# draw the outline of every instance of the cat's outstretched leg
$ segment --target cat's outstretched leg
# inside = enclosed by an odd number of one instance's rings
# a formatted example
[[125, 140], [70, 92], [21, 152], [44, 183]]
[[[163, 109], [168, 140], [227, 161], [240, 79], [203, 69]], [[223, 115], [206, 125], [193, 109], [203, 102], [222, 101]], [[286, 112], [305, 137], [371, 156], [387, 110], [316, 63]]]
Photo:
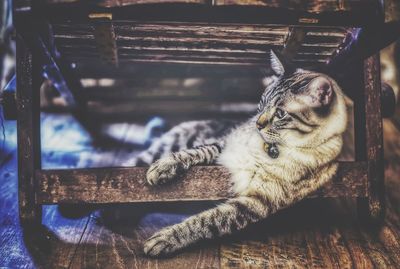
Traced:
[[151, 165], [147, 172], [146, 176], [147, 180], [150, 185], [154, 185], [162, 183], [174, 178], [180, 173], [188, 169], [192, 166], [199, 164], [211, 164], [219, 155], [222, 149], [222, 144], [218, 143], [214, 143], [216, 144], [205, 145], [192, 149], [183, 150], [172, 154], [164, 158], [158, 160]]
[[314, 177], [294, 182], [282, 180], [271, 180], [266, 181], [253, 178], [245, 195], [233, 198], [218, 206], [191, 217], [180, 223], [167, 227], [156, 233], [144, 242], [144, 253], [150, 256], [154, 256], [167, 255], [203, 239], [209, 239], [229, 234], [244, 228], [249, 224], [263, 219], [279, 210], [291, 205], [315, 191], [328, 181], [337, 168], [336, 164], [326, 166], [315, 172]]
[[167, 255], [203, 239], [211, 239], [226, 234], [230, 234], [234, 231], [242, 229], [250, 223], [256, 222], [266, 217], [270, 210], [261, 197], [239, 197], [228, 201], [215, 208], [210, 209], [199, 214], [191, 217], [180, 223], [163, 229], [152, 236], [144, 243], [144, 253], [150, 256], [158, 256]]

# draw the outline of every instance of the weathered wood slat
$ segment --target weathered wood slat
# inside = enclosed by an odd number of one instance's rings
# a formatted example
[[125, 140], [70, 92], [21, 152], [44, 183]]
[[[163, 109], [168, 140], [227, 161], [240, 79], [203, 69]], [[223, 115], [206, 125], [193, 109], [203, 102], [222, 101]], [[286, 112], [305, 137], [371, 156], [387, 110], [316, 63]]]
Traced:
[[[231, 51], [223, 49], [178, 49], [174, 50], [174, 48], [152, 48], [130, 47], [120, 46], [119, 51], [120, 56], [128, 59], [142, 56], [145, 57], [160, 57], [165, 56], [181, 58], [184, 57], [188, 58], [193, 57], [199, 57], [213, 59], [249, 59], [256, 60], [263, 59], [266, 63], [269, 58], [269, 52], [256, 50], [252, 51], [236, 50]], [[79, 49], [68, 45], [64, 45], [59, 47], [63, 54], [73, 57], [94, 57], [98, 54], [91, 45], [84, 45]], [[313, 56], [319, 56], [327, 59], [327, 55], [310, 55]]]
[[[283, 46], [283, 38], [270, 38], [263, 40], [250, 38], [246, 40], [239, 39], [219, 38], [199, 38], [187, 37], [183, 38], [155, 37], [127, 37], [125, 38], [118, 38], [117, 43], [118, 47], [136, 47], [134, 46], [163, 48], [164, 47], [181, 47], [211, 49], [240, 49], [244, 50], [248, 49], [269, 50], [270, 47]], [[90, 36], [70, 36], [58, 35], [54, 38], [58, 46], [71, 44], [77, 47], [81, 45], [94, 45], [94, 42]], [[322, 47], [336, 47], [339, 45], [332, 43], [319, 43], [313, 46], [319, 45]], [[310, 44], [311, 47], [314, 44]]]
[[18, 36], [16, 44], [17, 50], [16, 68], [17, 76], [17, 90], [16, 94], [17, 112], [17, 119], [18, 163], [18, 182], [19, 212], [21, 224], [35, 224], [40, 223], [42, 211], [40, 206], [38, 206], [36, 196], [34, 191], [37, 183], [35, 180], [35, 170], [41, 168], [40, 139], [40, 109], [39, 90], [42, 80], [37, 55], [33, 56], [33, 52], [28, 47], [22, 38]]
[[307, 30], [302, 28], [291, 27], [289, 33], [286, 38], [284, 46], [281, 52], [285, 57], [289, 61], [293, 59], [297, 53], [298, 50], [301, 46], [305, 39]]
[[[233, 39], [238, 38], [248, 37], [252, 39], [275, 38], [285, 38], [288, 33], [288, 27], [280, 26], [249, 24], [233, 24], [203, 23], [167, 22], [169, 23], [159, 22], [117, 21], [113, 21], [116, 33], [119, 38], [124, 38], [137, 36], [138, 37], [191, 37], [215, 38], [228, 37]], [[81, 36], [87, 38], [93, 38], [93, 27], [84, 24], [74, 23], [69, 24], [54, 24], [54, 30], [57, 37], [61, 36], [66, 37], [77, 37]], [[336, 35], [340, 28], [331, 28], [326, 31], [325, 36]], [[311, 28], [316, 30], [312, 33], [318, 33], [320, 28]]]
[[[267, 52], [265, 50], [244, 48], [244, 49], [215, 48], [196, 48], [179, 46], [175, 47], [156, 47], [158, 46], [147, 47], [145, 46], [119, 45], [120, 50], [128, 50], [132, 52], [138, 52], [142, 51], [144, 53], [160, 53], [183, 54], [203, 54], [232, 55], [253, 55], [264, 54]], [[75, 44], [60, 44], [59, 47], [62, 51], [77, 51]], [[93, 44], [81, 44], [80, 47], [81, 51], [86, 52], [91, 51], [95, 48]], [[319, 53], [325, 53], [324, 55], [328, 56], [332, 54], [330, 50], [323, 50]], [[316, 51], [315, 54], [319, 54]]]
[[[273, 46], [268, 46], [263, 50], [246, 48], [228, 49], [230, 48], [202, 48], [180, 47], [150, 47], [130, 45], [126, 46], [122, 45], [118, 48], [122, 54], [134, 56], [139, 55], [151, 55], [158, 56], [156, 55], [183, 56], [199, 56], [228, 57], [240, 58], [241, 57], [246, 57], [263, 58], [266, 62], [267, 60], [266, 56], [269, 56], [269, 51], [267, 48], [272, 49], [279, 49], [279, 47]], [[66, 55], [92, 57], [98, 54], [94, 51], [95, 47], [92, 45], [86, 44], [82, 44], [80, 48], [79, 48], [69, 44], [64, 44], [59, 46], [60, 50]], [[324, 49], [319, 48], [316, 46], [301, 47], [297, 55], [304, 58], [313, 57], [329, 58], [337, 48], [335, 47], [328, 47]]]
[[[191, 49], [196, 48], [213, 49], [240, 49], [246, 52], [253, 50], [266, 51], [265, 46], [275, 47], [278, 46], [282, 47], [284, 44], [285, 36], [271, 36], [265, 35], [261, 37], [250, 36], [244, 35], [240, 37], [234, 37], [230, 35], [220, 37], [207, 35], [206, 37], [199, 37], [188, 34], [180, 36], [156, 35], [148, 36], [138, 35], [134, 33], [128, 36], [117, 36], [117, 42], [119, 47], [134, 48], [139, 46], [150, 49], [154, 47], [154, 49], [174, 46], [182, 49], [184, 48]], [[60, 46], [78, 47], [83, 45], [88, 46], [95, 46], [94, 40], [92, 35], [72, 35], [56, 34], [55, 37], [57, 45]], [[342, 38], [332, 37], [310, 37], [300, 44], [305, 47], [320, 47], [320, 50], [333, 47], [337, 48], [341, 44]]]
[[[125, 59], [121, 58], [119, 63], [134, 64], [150, 63], [159, 64], [174, 64], [195, 65], [213, 65], [226, 66], [228, 67], [232, 65], [238, 66], [261, 67], [265, 67], [268, 65], [260, 60], [256, 62], [241, 62], [235, 59], [233, 60], [226, 59], [223, 61], [213, 61], [202, 58], [198, 59], [177, 59], [172, 57], [161, 59], [156, 59], [152, 57], [140, 57], [142, 58]], [[79, 57], [69, 56], [68, 58], [73, 62], [86, 61], [86, 59], [90, 59], [93, 57]], [[307, 61], [307, 63], [316, 63], [311, 61]], [[167, 69], [166, 65], [163, 67]]]
[[[111, 0], [102, 0], [98, 2], [100, 6], [109, 7], [123, 6], [135, 4], [160, 4], [171, 3], [196, 4], [207, 4], [210, 2], [206, 0], [117, 0], [119, 1]], [[59, 1], [61, 0], [57, 0], [55, 1]]]
[[[116, 203], [139, 202], [170, 201], [211, 200], [225, 199], [231, 197], [230, 188], [229, 173], [225, 168], [218, 166], [199, 166], [191, 169], [176, 182], [162, 186], [151, 187], [146, 183], [145, 176], [147, 168], [143, 167], [125, 168], [108, 168], [65, 170], [38, 170], [35, 175], [39, 183], [37, 189], [39, 202], [43, 204], [52, 203]], [[366, 193], [366, 163], [340, 163], [340, 169], [336, 178], [322, 189], [316, 192], [312, 197], [364, 197]]]
[[364, 110], [366, 127], [365, 125], [366, 134], [365, 132], [366, 142], [365, 146], [367, 155], [366, 158], [368, 165], [368, 210], [371, 220], [376, 222], [383, 221], [385, 214], [385, 192], [384, 175], [383, 142], [382, 116], [381, 113], [381, 93], [380, 62], [379, 53], [367, 59], [364, 63], [364, 77], [365, 89], [364, 93], [365, 103], [366, 104]]
[[[305, 1], [291, 0], [287, 1], [275, 0], [264, 1], [256, 0], [218, 0], [214, 1], [200, 0], [101, 0], [96, 2], [96, 5], [109, 8], [112, 7], [121, 7], [131, 5], [154, 4], [192, 4], [222, 6], [226, 5], [255, 6], [260, 6], [270, 8], [290, 9], [289, 10], [295, 9], [306, 12], [315, 13], [345, 11], [350, 11], [362, 7], [377, 7], [376, 1], [342, 0], [344, 1], [330, 0], [319, 0]], [[47, 3], [52, 4], [68, 3], [71, 0], [46, 0]]]
[[[217, 33], [223, 34], [224, 33], [239, 34], [286, 35], [288, 31], [288, 27], [279, 25], [246, 24], [207, 23], [205, 22], [177, 22], [171, 21], [165, 22], [161, 21], [155, 22], [150, 21], [148, 22], [132, 20], [114, 20], [113, 23], [120, 33], [123, 32], [128, 32], [137, 31], [140, 33], [148, 33], [153, 30], [158, 33], [163, 32], [164, 34], [169, 32], [184, 33], [188, 33], [188, 32], [201, 34], [208, 33], [213, 35]], [[79, 32], [87, 34], [92, 34], [93, 26], [75, 21], [72, 23], [59, 22], [53, 24], [55, 32], [60, 33], [73, 34]], [[309, 27], [314, 30], [310, 32], [310, 35], [333, 35], [341, 29], [340, 27], [330, 27], [323, 31], [321, 27]]]
[[328, 0], [321, 2], [317, 0], [307, 1], [292, 0], [288, 1], [230, 1], [224, 2], [206, 1], [206, 4], [188, 3], [181, 1], [142, 1], [142, 3], [131, 3], [127, 1], [112, 0], [113, 4], [102, 5], [103, 1], [71, 1], [61, 0], [62, 5], [52, 5], [46, 4], [42, 5], [39, 14], [48, 18], [50, 22], [64, 22], [70, 19], [83, 22], [87, 19], [88, 14], [98, 11], [113, 13], [113, 17], [117, 20], [173, 21], [229, 23], [245, 23], [295, 25], [302, 24], [325, 25], [348, 25], [355, 26], [366, 25], [383, 22], [383, 9], [379, 0], [344, 0], [340, 1]]
[[[166, 23], [162, 22], [152, 23], [154, 22], [122, 21], [113, 21], [118, 36], [122, 38], [135, 36], [140, 37], [203, 37], [209, 38], [216, 37], [242, 38], [247, 37], [251, 39], [280, 38], [286, 39], [289, 33], [289, 27], [272, 25], [244, 24], [191, 23], [179, 22], [170, 22]], [[323, 40], [333, 42], [338, 42], [345, 36], [347, 32], [346, 28], [340, 27], [330, 27], [326, 28], [316, 27], [308, 27], [292, 26], [291, 29], [296, 30], [306, 30], [306, 39], [311, 41], [316, 40]], [[54, 30], [56, 37], [75, 38], [79, 37], [93, 39], [93, 34], [94, 28], [86, 24], [72, 23], [74, 24], [54, 24]]]
[[90, 17], [92, 20], [92, 24], [94, 28], [93, 34], [96, 42], [97, 48], [101, 58], [106, 62], [117, 67], [118, 67], [118, 55], [116, 41], [116, 37], [112, 21], [112, 14], [91, 14]]
[[[347, 11], [351, 10], [360, 6], [360, 1], [354, 0], [346, 0], [342, 1], [330, 0], [317, 0], [305, 1], [291, 0], [287, 1], [275, 0], [264, 1], [256, 0], [215, 0], [215, 5], [246, 5], [263, 6], [273, 8], [284, 8], [300, 10], [306, 11], [312, 13], [330, 12], [339, 11]], [[364, 5], [370, 5], [372, 1], [365, 1]]]
[[[272, 25], [244, 24], [198, 23], [118, 21], [117, 21], [113, 21], [115, 31], [117, 48], [121, 62], [127, 61], [131, 64], [139, 64], [147, 61], [156, 63], [171, 64], [197, 64], [213, 63], [221, 65], [237, 64], [241, 66], [254, 64], [266, 65], [270, 49], [279, 50], [283, 49], [286, 54], [288, 49], [288, 37], [291, 32], [290, 46], [297, 48], [289, 55], [302, 65], [309, 65], [326, 62], [342, 42], [347, 32], [345, 28], [300, 27], [296, 26], [288, 27]], [[94, 29], [91, 25], [79, 24], [55, 24], [54, 28], [56, 44], [62, 54], [79, 64], [95, 58], [99, 63], [99, 55], [95, 49]], [[294, 33], [303, 33], [301, 39], [293, 37]], [[305, 53], [298, 57], [297, 51]]]
[[[135, 55], [127, 54], [120, 54], [119, 58], [121, 63], [130, 64], [152, 63], [157, 64], [163, 64], [165, 69], [171, 64], [179, 64], [187, 66], [192, 65], [210, 65], [223, 66], [228, 68], [232, 66], [237, 66], [245, 68], [251, 67], [260, 68], [268, 68], [268, 56], [255, 58], [243, 57], [206, 57], [167, 55], [153, 55], [139, 54]], [[307, 57], [296, 57], [292, 61], [300, 66], [305, 67], [327, 62], [329, 59], [328, 57], [311, 56]], [[79, 55], [67, 53], [65, 55], [70, 61], [80, 63], [98, 59], [99, 55], [95, 53], [89, 53], [86, 55]], [[225, 74], [230, 71], [225, 70]], [[242, 70], [245, 72], [248, 70]]]

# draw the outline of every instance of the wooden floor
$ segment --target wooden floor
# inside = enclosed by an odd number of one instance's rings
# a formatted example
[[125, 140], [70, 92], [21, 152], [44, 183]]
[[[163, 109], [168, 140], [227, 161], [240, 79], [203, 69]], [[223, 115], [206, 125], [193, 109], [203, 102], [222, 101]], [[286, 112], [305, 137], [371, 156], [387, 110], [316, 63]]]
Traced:
[[251, 227], [244, 232], [219, 240], [206, 242], [195, 246], [167, 259], [149, 259], [142, 254], [142, 243], [144, 239], [162, 227], [179, 221], [186, 217], [212, 205], [203, 203], [177, 204], [116, 205], [92, 210], [80, 217], [75, 214], [72, 218], [64, 217], [72, 211], [66, 207], [59, 210], [57, 206], [44, 206], [43, 226], [23, 231], [18, 223], [16, 158], [15, 139], [11, 132], [16, 129], [14, 123], [6, 122], [7, 143], [2, 146], [0, 158], [0, 268], [175, 268], [350, 268], [400, 268], [400, 132], [390, 120], [384, 123], [386, 167], [386, 179], [388, 206], [387, 217], [380, 231], [367, 230], [357, 219], [353, 200], [307, 200], [268, 219]]

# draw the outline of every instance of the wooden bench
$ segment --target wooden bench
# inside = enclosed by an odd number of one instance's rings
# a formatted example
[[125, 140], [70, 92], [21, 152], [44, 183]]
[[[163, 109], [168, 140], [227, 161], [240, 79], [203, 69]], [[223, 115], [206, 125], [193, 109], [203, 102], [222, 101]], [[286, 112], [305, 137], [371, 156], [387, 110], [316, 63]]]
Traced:
[[[42, 1], [16, 0], [14, 4], [14, 18], [17, 31], [17, 104], [19, 168], [19, 199], [21, 224], [41, 221], [41, 205], [63, 203], [119, 203], [165, 201], [211, 200], [225, 199], [229, 197], [228, 173], [224, 168], [216, 166], [193, 167], [178, 184], [159, 187], [149, 187], [145, 181], [145, 167], [53, 170], [43, 170], [41, 166], [40, 133], [39, 117], [40, 113], [39, 88], [43, 80], [43, 67], [48, 78], [58, 85], [57, 89], [67, 102], [78, 119], [89, 124], [87, 117], [93, 108], [90, 95], [82, 93], [89, 90], [95, 95], [96, 89], [87, 89], [81, 83], [80, 78], [110, 78], [124, 81], [133, 77], [184, 77], [194, 73], [197, 77], [249, 77], [260, 76], [260, 68], [268, 68], [267, 56], [270, 49], [279, 50], [299, 66], [313, 68], [321, 67], [342, 49], [353, 27], [366, 27], [383, 22], [383, 10], [381, 1], [326, 0], [318, 1], [226, 1], [222, 0], [162, 1], [105, 0], [97, 2], [52, 0]], [[356, 89], [347, 93], [354, 101], [356, 161], [340, 163], [339, 173], [333, 181], [311, 197], [357, 197], [360, 212], [370, 220], [379, 221], [384, 217], [384, 177], [382, 135], [381, 89], [379, 55], [375, 55], [360, 63], [352, 84]]]

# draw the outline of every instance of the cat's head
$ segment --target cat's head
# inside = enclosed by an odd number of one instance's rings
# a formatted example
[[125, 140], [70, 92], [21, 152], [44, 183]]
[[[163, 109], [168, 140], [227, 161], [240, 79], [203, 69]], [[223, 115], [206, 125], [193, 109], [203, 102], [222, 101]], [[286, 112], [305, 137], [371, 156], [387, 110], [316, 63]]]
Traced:
[[269, 78], [269, 82], [259, 104], [259, 109], [257, 117], [256, 126], [263, 139], [268, 143], [275, 143], [292, 147], [312, 147], [320, 145], [323, 141], [333, 136], [342, 134], [345, 130], [347, 117], [345, 103], [342, 91], [336, 82], [330, 77], [324, 74], [300, 69], [293, 68], [284, 63], [272, 50], [271, 52], [271, 67], [275, 74], [275, 76]]

